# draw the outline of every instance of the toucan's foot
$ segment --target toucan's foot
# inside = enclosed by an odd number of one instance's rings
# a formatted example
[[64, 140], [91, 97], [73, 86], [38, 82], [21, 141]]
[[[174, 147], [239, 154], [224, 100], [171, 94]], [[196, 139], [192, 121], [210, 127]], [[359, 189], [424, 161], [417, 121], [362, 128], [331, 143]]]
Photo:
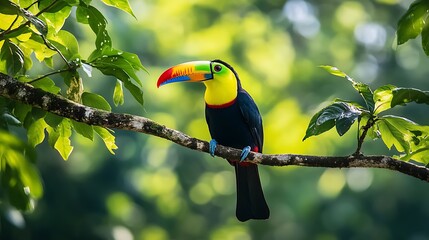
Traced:
[[211, 139], [209, 143], [209, 151], [211, 156], [213, 157], [215, 156], [215, 152], [217, 145], [217, 141], [215, 139]]
[[247, 157], [251, 150], [251, 148], [252, 147], [248, 146], [244, 148], [243, 149], [240, 156], [241, 156], [240, 161], [240, 162], [244, 161]]

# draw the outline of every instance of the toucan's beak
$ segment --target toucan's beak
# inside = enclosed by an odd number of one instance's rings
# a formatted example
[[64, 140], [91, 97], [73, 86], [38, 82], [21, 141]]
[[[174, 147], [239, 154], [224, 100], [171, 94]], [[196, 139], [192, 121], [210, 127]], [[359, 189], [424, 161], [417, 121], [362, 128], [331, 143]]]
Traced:
[[177, 82], [196, 82], [208, 80], [213, 79], [213, 74], [211, 68], [211, 61], [191, 61], [174, 66], [170, 68], [164, 72], [162, 74], [159, 78], [157, 83], [157, 87], [170, 83]]

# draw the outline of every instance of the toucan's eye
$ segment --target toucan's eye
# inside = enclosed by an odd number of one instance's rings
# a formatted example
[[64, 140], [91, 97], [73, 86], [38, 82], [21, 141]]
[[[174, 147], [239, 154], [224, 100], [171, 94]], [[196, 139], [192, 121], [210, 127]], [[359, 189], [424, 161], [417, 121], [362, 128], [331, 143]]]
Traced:
[[220, 65], [215, 65], [214, 68], [215, 73], [216, 72], [220, 72], [222, 70], [222, 66]]

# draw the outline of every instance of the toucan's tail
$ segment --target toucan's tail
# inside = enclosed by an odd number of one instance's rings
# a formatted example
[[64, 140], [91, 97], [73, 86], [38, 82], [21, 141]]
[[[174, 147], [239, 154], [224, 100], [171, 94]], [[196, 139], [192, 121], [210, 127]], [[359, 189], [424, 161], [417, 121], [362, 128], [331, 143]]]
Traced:
[[237, 219], [244, 222], [250, 219], [269, 219], [270, 211], [264, 197], [259, 177], [258, 168], [257, 164], [250, 164], [246, 166], [240, 166], [240, 162], [236, 162], [235, 166], [237, 189], [237, 200], [236, 213]]

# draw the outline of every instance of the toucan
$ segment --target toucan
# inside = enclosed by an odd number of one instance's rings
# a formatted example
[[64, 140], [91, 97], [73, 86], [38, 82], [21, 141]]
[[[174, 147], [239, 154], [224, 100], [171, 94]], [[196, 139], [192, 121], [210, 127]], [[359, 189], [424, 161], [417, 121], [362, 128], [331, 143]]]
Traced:
[[221, 60], [215, 60], [211, 61], [193, 61], [180, 64], [172, 67], [162, 73], [157, 82], [157, 87], [174, 82], [202, 82], [206, 87], [204, 98], [205, 102], [205, 112], [206, 120], [212, 140], [210, 142], [210, 153], [213, 157], [217, 144], [235, 148], [242, 149], [241, 155], [241, 159], [229, 159], [228, 162], [235, 167], [237, 195], [236, 212], [236, 216], [239, 221], [246, 221], [250, 219], [268, 219], [270, 214], [269, 208], [266, 202], [262, 189], [257, 165], [243, 160], [247, 157], [250, 151], [258, 152], [262, 152], [263, 142], [263, 132], [262, 119], [257, 106], [248, 92], [243, 89], [238, 75], [232, 66]]

